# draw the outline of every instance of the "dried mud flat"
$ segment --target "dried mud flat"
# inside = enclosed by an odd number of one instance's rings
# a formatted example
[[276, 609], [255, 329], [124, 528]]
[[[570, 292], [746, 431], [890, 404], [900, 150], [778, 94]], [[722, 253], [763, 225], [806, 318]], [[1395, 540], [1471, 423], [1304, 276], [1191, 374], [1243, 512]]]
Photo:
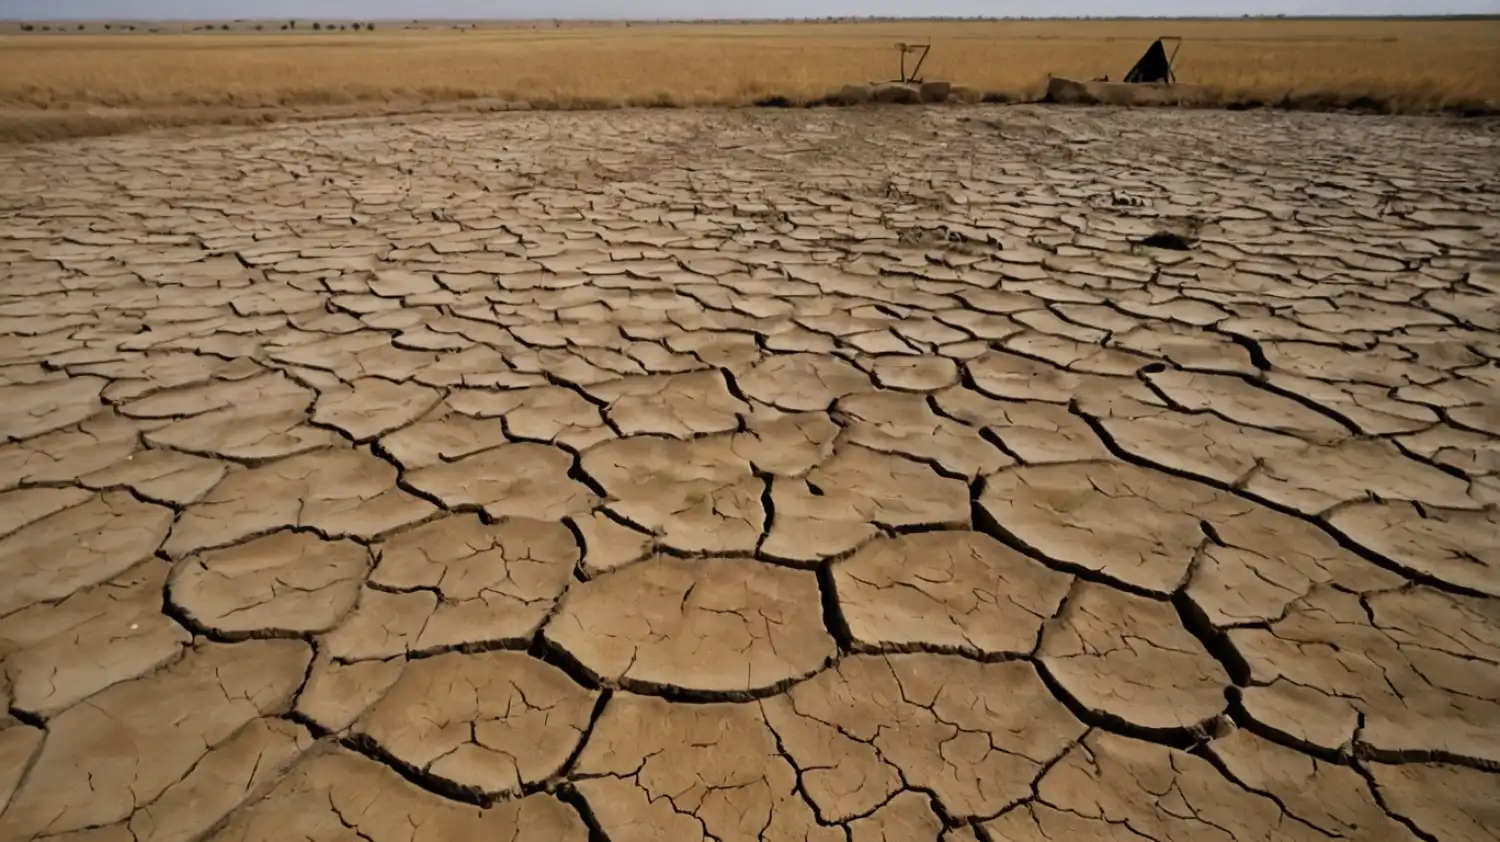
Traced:
[[615, 842], [1039, 842], [1043, 840], [1488, 840], [1500, 838], [1500, 138], [1494, 125], [1304, 115], [1015, 109], [966, 111], [628, 112], [334, 123], [13, 147], [0, 151], [0, 586], [0, 839]]

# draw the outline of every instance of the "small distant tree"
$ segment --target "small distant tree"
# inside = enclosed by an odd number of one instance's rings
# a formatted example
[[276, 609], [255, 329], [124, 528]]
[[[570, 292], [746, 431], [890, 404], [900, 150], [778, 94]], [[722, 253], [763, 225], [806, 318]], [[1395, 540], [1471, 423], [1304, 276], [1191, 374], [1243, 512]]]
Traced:
[[262, 24], [256, 24], [254, 28], [257, 31], [263, 31], [263, 27], [264, 28]]
[[77, 31], [84, 31], [85, 29], [85, 25], [80, 23], [76, 26]]
[[112, 28], [111, 24], [107, 23], [103, 25], [103, 29], [109, 32]]
[[342, 31], [347, 31], [347, 25], [341, 24], [339, 26], [339, 30]]
[[127, 31], [133, 32], [137, 31], [136, 25], [132, 24], [126, 27]]
[[312, 29], [315, 31], [319, 31], [322, 27], [319, 22], [314, 22], [312, 25]]
[[31, 32], [35, 29], [34, 25], [30, 24], [22, 24], [20, 28], [24, 32]]
[[222, 31], [231, 31], [231, 26], [228, 24], [224, 24], [220, 27]]
[[289, 28], [287, 24], [283, 24], [279, 27], [281, 31], [287, 31]]
[[365, 25], [366, 31], [374, 31], [376, 27], [374, 22], [367, 22]]
[[294, 30], [296, 27], [296, 20], [294, 19], [289, 21], [288, 28]]
[[41, 27], [41, 31], [46, 32], [51, 31], [51, 27], [48, 25], [44, 25]]

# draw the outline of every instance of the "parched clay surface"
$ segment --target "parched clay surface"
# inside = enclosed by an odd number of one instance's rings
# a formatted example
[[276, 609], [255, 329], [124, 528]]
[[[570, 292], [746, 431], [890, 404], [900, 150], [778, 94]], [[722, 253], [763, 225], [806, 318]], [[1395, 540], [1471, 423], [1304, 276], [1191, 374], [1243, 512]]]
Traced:
[[188, 622], [223, 637], [316, 632], [336, 627], [353, 608], [362, 582], [369, 566], [369, 550], [350, 540], [325, 541], [312, 533], [280, 531], [241, 544], [192, 555], [175, 567], [167, 596], [180, 609]]
[[1071, 591], [1066, 605], [1044, 628], [1037, 654], [1041, 664], [1065, 693], [1093, 715], [1120, 728], [1157, 732], [1175, 729], [1205, 730], [1205, 724], [1224, 710], [1228, 677], [1222, 665], [1185, 629], [1172, 605], [1085, 581]]
[[469, 114], [147, 134], [0, 150], [0, 842], [1321, 842], [1500, 841], [1500, 210], [1492, 122], [1283, 113], [982, 108]]
[[596, 695], [578, 686], [565, 673], [522, 653], [497, 651], [471, 655], [449, 652], [414, 662], [357, 724], [353, 731], [406, 768], [479, 795], [517, 794], [559, 773], [587, 730]]
[[408, 782], [388, 767], [342, 748], [328, 745], [299, 763], [258, 801], [235, 814], [226, 825], [208, 838], [220, 842], [265, 842], [293, 838], [333, 842], [350, 839], [383, 842], [441, 842], [453, 839], [500, 839], [517, 842], [586, 842], [589, 832], [578, 814], [549, 795], [539, 794], [508, 801], [487, 809], [446, 799]]
[[1029, 797], [1031, 780], [1085, 729], [1046, 688], [1032, 665], [1021, 661], [983, 663], [954, 655], [855, 655], [782, 696], [762, 702], [766, 718], [780, 738], [790, 759], [801, 769], [809, 799], [826, 818], [864, 815], [907, 786], [932, 791], [947, 813], [961, 817], [992, 815]]
[[834, 642], [815, 609], [820, 592], [814, 573], [765, 564], [749, 558], [686, 559], [663, 556], [578, 584], [566, 598], [543, 633], [547, 641], [575, 658], [585, 670], [605, 681], [629, 687], [675, 689], [696, 693], [737, 695], [762, 693], [820, 670], [835, 653]]
[[1452, 595], [1422, 587], [1360, 596], [1321, 584], [1289, 606], [1285, 615], [1263, 627], [1230, 630], [1229, 641], [1245, 660], [1249, 674], [1243, 702], [1245, 709], [1266, 727], [1294, 741], [1330, 750], [1357, 745], [1364, 753], [1389, 759], [1425, 757], [1454, 758], [1482, 765], [1500, 765], [1500, 648], [1500, 614], [1490, 600]]
[[1034, 649], [1043, 621], [1057, 611], [1068, 591], [1070, 577], [1036, 562], [987, 535], [974, 532], [942, 531], [917, 533], [870, 543], [848, 559], [832, 564], [834, 586], [840, 610], [855, 646], [874, 650], [903, 649], [961, 652], [979, 657], [1027, 654]]

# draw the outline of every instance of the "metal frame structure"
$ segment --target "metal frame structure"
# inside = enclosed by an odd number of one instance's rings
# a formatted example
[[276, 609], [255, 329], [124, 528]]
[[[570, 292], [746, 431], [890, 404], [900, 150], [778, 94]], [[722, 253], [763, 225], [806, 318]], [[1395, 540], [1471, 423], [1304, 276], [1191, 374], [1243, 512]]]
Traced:
[[1168, 66], [1168, 84], [1172, 84], [1177, 81], [1175, 69], [1175, 60], [1183, 42], [1183, 38], [1179, 36], [1162, 36], [1157, 39], [1164, 42], [1173, 41], [1173, 46], [1167, 60]]
[[[925, 44], [919, 44], [897, 43], [895, 46], [900, 55], [900, 76], [898, 82], [904, 84], [920, 84], [922, 80], [918, 74], [931, 48], [930, 38]], [[916, 62], [909, 75], [906, 69], [906, 58], [908, 54], [918, 54]]]

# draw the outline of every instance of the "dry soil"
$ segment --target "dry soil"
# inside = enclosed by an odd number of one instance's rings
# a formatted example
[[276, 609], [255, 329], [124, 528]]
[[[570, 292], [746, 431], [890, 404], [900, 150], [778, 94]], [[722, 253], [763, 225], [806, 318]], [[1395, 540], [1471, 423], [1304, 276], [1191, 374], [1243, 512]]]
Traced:
[[559, 113], [332, 122], [254, 130], [217, 129], [5, 148], [0, 162], [0, 712], [0, 841], [117, 842], [196, 840], [635, 842], [1040, 842], [1044, 840], [1479, 842], [1500, 838], [1500, 133], [1486, 124], [1321, 115], [1017, 109]]

